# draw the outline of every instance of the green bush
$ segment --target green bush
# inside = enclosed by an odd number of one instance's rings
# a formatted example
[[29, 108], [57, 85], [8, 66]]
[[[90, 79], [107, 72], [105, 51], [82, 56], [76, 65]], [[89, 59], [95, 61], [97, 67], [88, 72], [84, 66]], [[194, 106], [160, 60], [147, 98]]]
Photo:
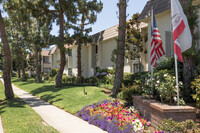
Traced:
[[195, 89], [195, 94], [192, 94], [193, 99], [196, 100], [196, 104], [199, 108], [200, 106], [200, 75], [192, 82], [192, 86], [191, 86], [194, 91]]
[[85, 82], [88, 83], [96, 84], [98, 82], [98, 78], [94, 76], [93, 77], [87, 78], [86, 78]]
[[99, 86], [98, 87], [107, 89], [112, 90], [113, 89], [113, 85], [111, 84], [99, 84]]
[[57, 72], [57, 69], [52, 69], [50, 75], [50, 77], [52, 77], [56, 76]]
[[145, 92], [141, 89], [143, 88], [140, 88], [140, 86], [135, 84], [134, 85], [130, 87], [125, 87], [124, 84], [121, 90], [122, 90], [122, 98], [127, 101], [128, 105], [132, 105], [133, 104], [132, 97], [132, 96], [137, 95], [141, 95]]
[[166, 119], [160, 124], [162, 125], [159, 125], [158, 129], [165, 132], [178, 133], [187, 133], [192, 131], [194, 133], [199, 133], [200, 131], [197, 127], [197, 126], [194, 121], [190, 120], [187, 120], [183, 122], [177, 122], [173, 121], [170, 119]]

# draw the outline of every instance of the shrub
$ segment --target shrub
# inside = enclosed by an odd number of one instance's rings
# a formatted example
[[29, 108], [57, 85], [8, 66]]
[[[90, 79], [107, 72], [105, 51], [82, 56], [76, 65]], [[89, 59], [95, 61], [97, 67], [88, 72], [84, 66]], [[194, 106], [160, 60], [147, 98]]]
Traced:
[[200, 106], [200, 74], [192, 83], [192, 87], [191, 85], [192, 89], [194, 89], [196, 93], [192, 95], [193, 99], [196, 100], [196, 104], [199, 108]]
[[57, 72], [57, 69], [52, 69], [50, 75], [50, 77], [52, 77], [56, 76]]
[[[153, 84], [155, 88], [155, 91], [158, 92], [158, 95], [161, 100], [161, 102], [166, 102], [172, 104], [172, 102], [177, 102], [176, 99], [177, 94], [176, 81], [175, 76], [173, 76], [170, 74], [169, 74], [167, 69], [165, 70], [160, 70], [159, 72], [155, 73], [154, 72], [154, 77]], [[182, 83], [180, 81], [179, 85], [180, 89], [182, 87]]]
[[108, 89], [111, 90], [113, 89], [113, 85], [111, 84], [99, 84], [99, 87], [102, 88]]
[[133, 104], [132, 100], [132, 96], [135, 95], [142, 95], [144, 93], [142, 89], [141, 87], [140, 89], [140, 86], [135, 84], [134, 85], [130, 87], [125, 87], [124, 84], [121, 90], [122, 90], [122, 98], [127, 101], [128, 105], [132, 105]]
[[98, 82], [98, 78], [94, 76], [93, 77], [87, 78], [85, 82], [90, 83], [92, 83], [93, 84]]
[[198, 128], [197, 130], [197, 126], [194, 121], [190, 120], [187, 120], [183, 122], [177, 122], [171, 120], [171, 119], [168, 119], [164, 120], [160, 126], [159, 125], [158, 129], [163, 131], [166, 132], [175, 132], [188, 133], [189, 131], [193, 131], [193, 133], [199, 133], [200, 131]]

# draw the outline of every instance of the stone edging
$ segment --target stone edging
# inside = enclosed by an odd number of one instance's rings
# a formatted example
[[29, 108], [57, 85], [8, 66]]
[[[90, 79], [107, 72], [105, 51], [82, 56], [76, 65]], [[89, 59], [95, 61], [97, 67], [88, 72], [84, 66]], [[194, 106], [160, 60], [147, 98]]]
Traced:
[[146, 99], [141, 96], [133, 96], [133, 106], [137, 108], [141, 114], [145, 117], [150, 121], [151, 121], [153, 126], [156, 127], [165, 119], [167, 119], [171, 118], [172, 120], [179, 121], [184, 121], [188, 119], [192, 119], [192, 120], [196, 121], [196, 109], [190, 106], [172, 106], [165, 104], [163, 104], [155, 100], [150, 99]]

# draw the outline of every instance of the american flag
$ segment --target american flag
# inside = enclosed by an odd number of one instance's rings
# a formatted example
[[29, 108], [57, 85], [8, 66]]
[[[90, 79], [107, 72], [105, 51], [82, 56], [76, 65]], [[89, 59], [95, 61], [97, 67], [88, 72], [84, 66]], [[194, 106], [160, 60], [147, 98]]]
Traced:
[[151, 32], [152, 39], [151, 42], [151, 51], [150, 56], [151, 62], [151, 66], [155, 68], [157, 64], [157, 60], [164, 55], [165, 55], [165, 54], [164, 50], [162, 46], [162, 42], [160, 34], [156, 23], [155, 16], [153, 15], [153, 11], [152, 13], [152, 17]]

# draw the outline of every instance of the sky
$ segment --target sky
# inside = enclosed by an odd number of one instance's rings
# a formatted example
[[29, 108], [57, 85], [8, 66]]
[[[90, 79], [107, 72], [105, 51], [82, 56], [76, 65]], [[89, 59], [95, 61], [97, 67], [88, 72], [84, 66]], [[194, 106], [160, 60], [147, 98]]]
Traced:
[[[118, 13], [118, 8], [117, 6], [118, 0], [101, 0], [103, 4], [103, 7], [102, 12], [97, 15], [97, 20], [95, 24], [89, 26], [93, 27], [92, 28], [92, 32], [89, 34], [92, 35], [106, 29], [116, 25], [119, 23], [118, 16], [117, 11]], [[127, 20], [129, 20], [133, 14], [137, 13], [137, 12], [141, 13], [148, 0], [129, 0], [127, 10]], [[58, 28], [54, 23], [53, 26], [53, 30], [51, 32], [52, 35], [58, 35]]]
[[[119, 0], [101, 0], [103, 4], [103, 7], [102, 12], [97, 15], [97, 21], [93, 25], [89, 25], [92, 27], [92, 32], [89, 34], [92, 35], [101, 31], [109, 28], [118, 24], [119, 22], [118, 17], [118, 13], [117, 15], [118, 9], [117, 4]], [[129, 20], [133, 14], [137, 13], [137, 12], [141, 13], [144, 7], [148, 0], [129, 0], [127, 10], [127, 20]], [[53, 27], [53, 28], [51, 32], [52, 35], [56, 35], [57, 37], [59, 29], [54, 22]], [[5, 13], [3, 13], [3, 17], [8, 15]], [[70, 31], [70, 35], [71, 34], [74, 32]], [[1, 10], [2, 8], [2, 6], [0, 6]]]

